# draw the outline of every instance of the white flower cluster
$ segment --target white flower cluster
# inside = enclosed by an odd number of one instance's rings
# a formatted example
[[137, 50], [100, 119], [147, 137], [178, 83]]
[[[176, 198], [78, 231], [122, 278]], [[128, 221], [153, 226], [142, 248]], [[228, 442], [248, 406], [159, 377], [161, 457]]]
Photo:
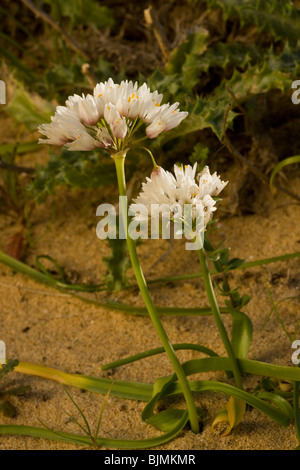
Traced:
[[163, 96], [156, 91], [151, 92], [145, 83], [139, 87], [137, 82], [123, 81], [119, 84], [115, 84], [111, 78], [107, 82], [97, 84], [92, 95], [83, 96], [76, 95], [70, 96], [66, 102], [66, 106], [58, 106], [51, 123], [39, 126], [39, 132], [47, 137], [47, 139], [40, 139], [38, 143], [44, 143], [67, 146], [71, 150], [91, 150], [96, 147], [110, 148], [117, 151], [127, 145], [133, 134], [142, 123], [146, 124], [146, 136], [153, 139], [159, 134], [175, 127], [186, 117], [188, 113], [179, 111], [178, 107], [179, 103], [161, 105]]
[[[175, 177], [171, 172], [167, 171], [160, 167], [152, 172], [151, 177], [147, 177], [146, 182], [142, 184], [142, 190], [139, 195], [130, 206], [130, 213], [135, 215], [134, 219], [142, 221], [145, 220], [145, 215], [153, 217], [157, 215], [167, 218], [171, 215], [174, 221], [177, 217], [184, 222], [186, 211], [188, 208], [190, 217], [193, 223], [198, 216], [201, 221], [201, 230], [205, 229], [215, 210], [215, 198], [228, 183], [221, 180], [216, 172], [211, 175], [208, 165], [196, 176], [197, 163], [193, 166], [187, 164], [185, 167], [175, 165], [174, 168]], [[160, 205], [160, 212], [153, 212], [155, 205]], [[146, 211], [141, 210], [142, 206], [146, 208]]]

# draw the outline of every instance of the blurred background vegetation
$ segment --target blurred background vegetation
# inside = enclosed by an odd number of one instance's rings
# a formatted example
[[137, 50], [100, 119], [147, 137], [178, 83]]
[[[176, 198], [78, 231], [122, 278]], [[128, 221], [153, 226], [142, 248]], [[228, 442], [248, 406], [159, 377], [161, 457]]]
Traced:
[[[272, 170], [286, 158], [300, 153], [299, 127], [300, 123], [299, 107], [291, 103], [292, 82], [300, 77], [300, 2], [287, 0], [168, 0], [164, 1], [78, 0], [2, 0], [0, 8], [1, 21], [0, 44], [0, 78], [6, 83], [7, 105], [1, 105], [0, 161], [1, 171], [0, 211], [16, 214], [25, 225], [33, 205], [42, 201], [59, 186], [94, 188], [114, 182], [114, 167], [106, 154], [99, 158], [99, 152], [69, 152], [63, 149], [50, 149], [48, 161], [40, 165], [35, 160], [35, 151], [41, 149], [37, 144], [37, 126], [49, 120], [58, 104], [63, 104], [70, 94], [91, 93], [95, 83], [112, 77], [116, 82], [126, 78], [148, 83], [150, 87], [164, 94], [164, 102], [179, 101], [181, 110], [189, 110], [189, 116], [179, 127], [148, 143], [158, 162], [168, 169], [176, 162], [190, 163], [198, 162], [200, 168], [207, 163], [220, 173], [230, 168], [236, 168], [236, 210], [243, 214], [253, 213], [255, 199], [262, 186], [268, 184]], [[152, 167], [143, 153], [129, 152], [127, 169], [130, 177], [138, 169], [146, 176]], [[287, 181], [279, 177], [277, 188], [299, 201], [299, 196], [290, 191]], [[14, 141], [7, 137], [7, 125], [14, 127]], [[297, 167], [284, 170], [286, 176]]]

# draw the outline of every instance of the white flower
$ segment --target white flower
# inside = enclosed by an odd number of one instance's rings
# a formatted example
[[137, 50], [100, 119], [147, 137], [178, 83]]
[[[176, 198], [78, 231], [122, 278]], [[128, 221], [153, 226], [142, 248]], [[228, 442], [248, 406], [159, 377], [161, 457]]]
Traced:
[[79, 95], [75, 95], [70, 97], [66, 102], [66, 106], [73, 111], [79, 117], [81, 121], [90, 126], [94, 125], [99, 121], [100, 114], [93, 96], [89, 95], [80, 97]]
[[48, 139], [40, 139], [38, 143], [47, 143], [57, 145], [65, 145], [71, 150], [90, 150], [96, 147], [103, 147], [114, 152], [127, 148], [134, 142], [135, 134], [143, 123], [147, 125], [144, 137], [155, 138], [160, 134], [178, 125], [189, 113], [179, 111], [178, 103], [161, 105], [163, 95], [156, 91], [152, 92], [146, 84], [140, 85], [127, 80], [117, 84], [110, 78], [107, 82], [96, 84], [92, 95], [73, 95], [67, 99], [64, 106], [58, 106], [50, 124], [39, 125], [39, 131]]
[[226, 186], [227, 182], [222, 181], [215, 172], [212, 176], [207, 165], [203, 171], [196, 176], [197, 163], [193, 166], [189, 165], [179, 167], [175, 165], [174, 170], [174, 175], [160, 167], [152, 172], [151, 177], [147, 177], [145, 182], [142, 185], [142, 190], [139, 195], [130, 206], [130, 213], [133, 215], [139, 211], [138, 215], [134, 216], [135, 220], [143, 220], [143, 216], [139, 210], [142, 204], [147, 210], [143, 212], [152, 217], [157, 217], [158, 212], [153, 213], [154, 205], [159, 204], [161, 209], [161, 217], [170, 217], [170, 212], [174, 220], [177, 216], [184, 222], [186, 221], [187, 213], [190, 217], [190, 229], [197, 218], [201, 219], [201, 230], [205, 230], [206, 227], [216, 209], [216, 202], [213, 198], [219, 194], [222, 189]]
[[104, 112], [104, 118], [105, 120], [109, 125], [113, 135], [118, 139], [122, 139], [126, 136], [127, 132], [127, 128], [126, 119], [121, 117], [117, 108], [115, 105], [109, 102], [105, 105]]

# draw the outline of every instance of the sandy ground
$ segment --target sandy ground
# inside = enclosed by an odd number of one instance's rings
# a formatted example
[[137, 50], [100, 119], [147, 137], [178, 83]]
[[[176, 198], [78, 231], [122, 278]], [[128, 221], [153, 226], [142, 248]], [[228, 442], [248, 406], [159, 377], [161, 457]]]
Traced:
[[[76, 372], [119, 380], [150, 382], [172, 371], [167, 356], [161, 355], [118, 368], [111, 372], [101, 372], [101, 364], [158, 346], [160, 343], [150, 319], [116, 312], [94, 306], [37, 283], [0, 264], [0, 338], [6, 342], [8, 357], [56, 368], [72, 373]], [[116, 202], [116, 187], [98, 191], [77, 191], [62, 189], [58, 191], [57, 196], [38, 206], [32, 216], [32, 235], [34, 244], [27, 249], [24, 261], [33, 267], [36, 254], [49, 254], [63, 266], [72, 282], [99, 283], [107, 270], [101, 258], [109, 253], [107, 244], [96, 237], [95, 229], [98, 221], [95, 214], [96, 208], [100, 202]], [[232, 202], [229, 185], [224, 194], [224, 200], [219, 210], [218, 230], [212, 238], [215, 243], [226, 237], [226, 244], [231, 247], [231, 256], [252, 260], [300, 251], [300, 206], [281, 194], [272, 197], [267, 187], [257, 201], [257, 214], [244, 216], [228, 216], [228, 208]], [[299, 297], [300, 259], [287, 261], [235, 272], [229, 276], [232, 287], [241, 286], [241, 292], [251, 295], [251, 301], [244, 309], [254, 324], [254, 333], [249, 358], [277, 364], [291, 365], [291, 343], [273, 313], [268, 322], [271, 305], [266, 286], [270, 288], [275, 302], [287, 297]], [[216, 413], [226, 402], [226, 397], [216, 393], [196, 394], [196, 403], [208, 410], [201, 435], [195, 435], [186, 429], [176, 438], [158, 449], [194, 450], [215, 449], [293, 449], [297, 444], [294, 425], [285, 428], [278, 425], [255, 410], [247, 411], [242, 423], [225, 439], [211, 426]], [[64, 410], [78, 418], [78, 414], [61, 385], [44, 379], [13, 373], [3, 380], [3, 386], [31, 385], [31, 391], [27, 396], [11, 398], [18, 411], [16, 419], [0, 418], [0, 424], [40, 425], [39, 420], [53, 429], [79, 433], [78, 429]], [[133, 439], [149, 438], [161, 434], [157, 430], [141, 421], [141, 412], [145, 403], [109, 397], [104, 413], [100, 435], [106, 437]], [[185, 251], [182, 241], [177, 241], [171, 254], [152, 271], [151, 266], [168, 247], [168, 241], [144, 242], [138, 249], [146, 275], [149, 279], [157, 277], [197, 272], [199, 267], [195, 253]], [[172, 342], [190, 342], [205, 345], [224, 355], [224, 350], [212, 319], [208, 317], [192, 317], [163, 317], [163, 323]], [[208, 305], [202, 279], [154, 284], [150, 288], [156, 306], [170, 306], [195, 307]], [[76, 446], [33, 438], [0, 436], [0, 449], [76, 449]], [[85, 413], [92, 428], [96, 427], [103, 396], [69, 388], [73, 397]], [[300, 332], [294, 332], [299, 315], [299, 301], [293, 299], [284, 301], [279, 307], [279, 312], [288, 332], [300, 340]], [[18, 226], [14, 220], [1, 215], [0, 224], [0, 248], [4, 249], [11, 235], [17, 231]], [[134, 305], [144, 305], [136, 288], [109, 295], [111, 299]], [[182, 361], [202, 356], [194, 351], [181, 351], [177, 354]], [[253, 389], [259, 381], [259, 376], [245, 377], [245, 389]], [[222, 372], [201, 375], [205, 378], [228, 381]], [[300, 178], [295, 176], [288, 186], [296, 192], [300, 190]], [[95, 294], [96, 299], [106, 299], [108, 294]], [[50, 224], [54, 205], [56, 211], [54, 222]], [[230, 318], [225, 317], [226, 326], [230, 327]], [[178, 405], [185, 405], [178, 399]]]

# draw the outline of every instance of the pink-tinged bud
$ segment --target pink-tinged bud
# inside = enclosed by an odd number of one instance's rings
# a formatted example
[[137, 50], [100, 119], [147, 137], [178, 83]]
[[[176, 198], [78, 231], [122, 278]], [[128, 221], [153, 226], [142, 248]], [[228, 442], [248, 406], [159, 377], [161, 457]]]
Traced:
[[158, 166], [155, 170], [153, 170], [150, 176], [151, 179], [153, 179], [161, 174], [162, 170], [163, 170], [162, 167]]

